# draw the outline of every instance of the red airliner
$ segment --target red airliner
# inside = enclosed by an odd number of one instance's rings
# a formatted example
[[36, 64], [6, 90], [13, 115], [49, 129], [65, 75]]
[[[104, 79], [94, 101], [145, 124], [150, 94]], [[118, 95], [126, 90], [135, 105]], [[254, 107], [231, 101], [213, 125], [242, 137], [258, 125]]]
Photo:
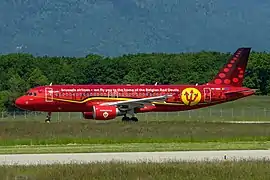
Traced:
[[208, 83], [200, 85], [112, 85], [55, 85], [41, 86], [30, 89], [26, 94], [18, 98], [15, 103], [17, 107], [26, 110], [49, 112], [45, 122], [50, 122], [52, 112], [82, 112], [85, 119], [104, 120], [109, 120], [114, 119], [118, 116], [123, 116], [122, 121], [138, 121], [135, 113], [158, 112], [165, 112], [182, 111], [196, 109], [236, 100], [245, 97], [253, 95], [256, 91], [242, 86], [242, 84], [251, 48], [239, 48], [228, 61], [220, 70], [218, 74]]

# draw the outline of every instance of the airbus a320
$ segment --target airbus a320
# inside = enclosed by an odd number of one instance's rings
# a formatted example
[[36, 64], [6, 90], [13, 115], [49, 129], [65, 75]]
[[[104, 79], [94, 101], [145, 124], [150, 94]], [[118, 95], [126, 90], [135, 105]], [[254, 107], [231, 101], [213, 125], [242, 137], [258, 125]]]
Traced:
[[24, 110], [48, 112], [45, 122], [50, 122], [52, 112], [82, 112], [84, 119], [103, 120], [112, 120], [119, 116], [123, 116], [121, 121], [138, 121], [136, 113], [159, 112], [169, 112], [182, 111], [202, 108], [240, 99], [254, 94], [255, 90], [249, 88], [243, 87], [243, 82], [246, 68], [251, 48], [239, 48], [230, 58], [227, 63], [223, 66], [215, 77], [207, 83], [200, 85], [115, 85], [55, 85], [41, 86], [30, 89], [26, 94], [18, 98], [15, 102], [16, 106]]

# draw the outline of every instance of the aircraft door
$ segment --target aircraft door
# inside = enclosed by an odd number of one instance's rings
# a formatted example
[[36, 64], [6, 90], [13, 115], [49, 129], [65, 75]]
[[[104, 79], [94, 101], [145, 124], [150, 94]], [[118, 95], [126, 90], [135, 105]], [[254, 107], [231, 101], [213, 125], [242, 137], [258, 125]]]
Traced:
[[45, 88], [45, 102], [53, 102], [53, 89], [51, 88]]
[[210, 88], [204, 88], [204, 102], [211, 102], [212, 97], [212, 93]]

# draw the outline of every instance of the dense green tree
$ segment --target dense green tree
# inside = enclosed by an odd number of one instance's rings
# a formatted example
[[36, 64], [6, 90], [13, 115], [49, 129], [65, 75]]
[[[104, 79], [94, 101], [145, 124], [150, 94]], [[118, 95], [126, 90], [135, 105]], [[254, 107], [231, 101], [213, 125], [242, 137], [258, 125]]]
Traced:
[[[35, 57], [29, 54], [10, 54], [0, 56], [0, 111], [14, 109], [14, 100], [19, 96], [23, 94], [30, 88], [51, 83], [56, 84], [153, 84], [157, 82], [160, 84], [186, 84], [205, 83], [213, 78], [213, 77], [226, 62], [230, 55], [229, 53], [211, 52], [202, 51], [197, 53], [163, 54], [165, 53], [139, 54], [131, 54], [113, 58], [98, 56], [100, 55], [90, 54], [85, 57], [76, 58], [74, 57]], [[247, 68], [244, 82], [244, 86], [251, 88], [258, 89], [258, 94], [263, 95], [270, 95], [270, 54], [265, 52], [251, 52], [250, 59]]]
[[48, 79], [47, 78], [39, 68], [37, 68], [33, 70], [31, 74], [30, 72], [29, 78], [27, 80], [27, 85], [31, 86], [29, 87], [34, 87], [44, 85], [48, 85], [49, 83]]

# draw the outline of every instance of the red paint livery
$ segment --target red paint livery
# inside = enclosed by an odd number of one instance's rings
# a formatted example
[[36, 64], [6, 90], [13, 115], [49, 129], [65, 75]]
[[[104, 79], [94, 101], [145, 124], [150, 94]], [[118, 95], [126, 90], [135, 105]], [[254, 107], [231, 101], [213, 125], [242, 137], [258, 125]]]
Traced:
[[[119, 116], [124, 116], [122, 120], [126, 120], [139, 121], [135, 116], [136, 113], [155, 112], [164, 112], [181, 111], [201, 108], [235, 100], [252, 95], [256, 92], [248, 88], [242, 87], [245, 72], [251, 48], [239, 48], [214, 78], [214, 79], [207, 83], [202, 85], [54, 85], [37, 87], [29, 90], [26, 95], [19, 97], [16, 101], [16, 106], [22, 109], [37, 111], [43, 111], [48, 112], [48, 117], [45, 121], [50, 122], [51, 112], [82, 112], [85, 119], [106, 120], [113, 119]], [[127, 114], [131, 115], [131, 118], [127, 117]]]

